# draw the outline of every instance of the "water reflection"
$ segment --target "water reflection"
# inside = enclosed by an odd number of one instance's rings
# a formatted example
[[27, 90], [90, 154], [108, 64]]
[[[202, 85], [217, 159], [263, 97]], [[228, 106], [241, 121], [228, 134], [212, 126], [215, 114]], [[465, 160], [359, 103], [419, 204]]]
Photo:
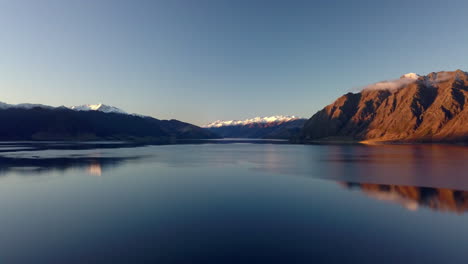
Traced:
[[342, 185], [349, 189], [359, 190], [369, 196], [378, 200], [400, 204], [405, 208], [412, 211], [417, 211], [420, 207], [429, 208], [435, 211], [448, 212], [461, 214], [468, 211], [468, 191], [456, 190], [444, 188], [420, 187], [413, 186], [391, 185], [377, 184], [361, 183], [343, 182]]
[[90, 175], [97, 176], [101, 176], [102, 174], [102, 168], [101, 163], [97, 161], [94, 161], [88, 166], [87, 171]]
[[7, 175], [11, 173], [28, 176], [29, 175], [35, 176], [36, 175], [45, 175], [54, 171], [64, 173], [69, 170], [79, 170], [84, 171], [93, 176], [101, 176], [104, 170], [114, 168], [122, 165], [127, 162], [141, 159], [143, 157], [137, 156], [132, 156], [130, 157], [74, 157], [52, 158], [29, 158], [31, 157], [24, 158], [0, 157], [0, 175]]
[[[337, 263], [464, 263], [467, 258], [468, 229], [464, 228], [468, 219], [468, 192], [468, 180], [465, 176], [468, 148], [433, 146], [321, 146], [254, 144], [218, 144], [190, 145], [164, 146], [66, 149], [61, 146], [50, 149], [5, 151], [0, 154], [0, 209], [0, 245], [0, 256], [4, 263], [135, 263], [179, 263], [312, 263], [316, 262]], [[81, 177], [85, 174], [109, 176], [99, 178]], [[38, 179], [31, 177], [13, 177], [17, 175], [43, 175]], [[407, 213], [400, 205], [409, 210], [419, 210], [419, 213]]]
[[379, 184], [389, 184], [415, 186], [426, 186], [438, 188], [442, 187], [453, 189], [464, 189], [468, 190], [468, 178], [465, 177], [466, 165], [468, 158], [468, 147], [461, 146], [441, 145], [384, 145], [382, 146], [334, 146], [324, 150], [318, 159], [325, 164], [323, 172], [326, 178], [349, 182], [363, 182]]

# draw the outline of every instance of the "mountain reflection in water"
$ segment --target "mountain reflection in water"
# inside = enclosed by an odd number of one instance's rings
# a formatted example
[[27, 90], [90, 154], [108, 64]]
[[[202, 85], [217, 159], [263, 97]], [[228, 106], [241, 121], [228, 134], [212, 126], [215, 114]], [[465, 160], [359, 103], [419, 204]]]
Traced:
[[59, 171], [63, 173], [69, 170], [74, 169], [82, 170], [93, 176], [101, 176], [104, 170], [117, 167], [128, 161], [142, 158], [137, 156], [125, 157], [103, 157], [91, 156], [89, 157], [83, 157], [41, 158], [29, 158], [31, 157], [20, 158], [0, 157], [0, 177], [2, 174], [15, 173], [25, 175], [33, 176], [42, 174], [46, 175], [52, 171]]
[[468, 191], [468, 179], [466, 175], [467, 148], [456, 146], [425, 146], [298, 145], [278, 144], [196, 144], [132, 147], [99, 145], [92, 149], [86, 144], [69, 148], [55, 142], [49, 149], [45, 143], [37, 147], [16, 143], [8, 145], [0, 155], [0, 211], [0, 245], [0, 263], [282, 263], [465, 263], [467, 258], [468, 229], [464, 228], [468, 219]]
[[407, 209], [413, 211], [417, 210], [421, 207], [429, 208], [435, 211], [448, 212], [461, 214], [468, 211], [468, 191], [456, 190], [444, 188], [420, 187], [413, 186], [391, 185], [377, 184], [359, 183], [343, 182], [343, 186], [350, 189], [358, 189], [370, 197], [383, 201], [387, 201], [400, 204]]

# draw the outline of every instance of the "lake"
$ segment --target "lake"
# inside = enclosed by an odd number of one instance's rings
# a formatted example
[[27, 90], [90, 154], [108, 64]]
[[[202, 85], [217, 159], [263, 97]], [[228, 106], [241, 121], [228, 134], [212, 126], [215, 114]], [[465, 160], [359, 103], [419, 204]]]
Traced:
[[161, 146], [129, 146], [118, 142], [85, 144], [51, 142], [45, 143], [1, 142], [0, 150], [0, 263], [311, 263], [315, 262], [334, 263], [439, 263], [464, 262], [468, 257], [468, 147], [436, 145], [393, 145], [375, 146], [353, 145], [298, 145], [248, 142], [169, 145]]

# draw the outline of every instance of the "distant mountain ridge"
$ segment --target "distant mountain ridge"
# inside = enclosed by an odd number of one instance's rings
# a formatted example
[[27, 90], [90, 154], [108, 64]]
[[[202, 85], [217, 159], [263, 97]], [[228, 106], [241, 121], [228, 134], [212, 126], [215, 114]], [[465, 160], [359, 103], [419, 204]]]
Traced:
[[235, 120], [223, 121], [219, 120], [203, 126], [204, 128], [225, 138], [256, 138], [279, 139], [287, 139], [296, 134], [306, 121], [306, 119], [293, 116], [276, 115], [278, 116], [262, 117], [258, 117], [242, 120]]
[[422, 77], [413, 73], [403, 75], [400, 79], [378, 83], [365, 87], [360, 93], [347, 93], [311, 117], [305, 124], [298, 137], [300, 141], [306, 142], [317, 140], [345, 140], [379, 142], [468, 142], [468, 73], [458, 70], [450, 72], [434, 72]]
[[276, 123], [287, 122], [299, 119], [304, 119], [295, 116], [275, 115], [277, 116], [261, 117], [257, 117], [249, 119], [241, 120], [226, 120], [228, 121], [218, 120], [216, 121], [208, 124], [202, 127], [208, 128], [215, 127], [245, 125], [261, 123], [265, 124], [266, 123]]
[[[77, 111], [97, 111], [107, 113], [111, 113], [130, 114], [125, 111], [119, 108], [113, 106], [107, 105], [101, 103], [97, 104], [88, 104], [73, 106], [62, 106], [56, 107], [47, 105], [39, 104], [24, 103], [18, 104], [8, 104], [0, 101], [0, 109], [16, 108], [21, 109], [29, 109], [36, 108], [53, 109], [66, 108]], [[143, 116], [138, 114], [131, 114], [134, 115]]]
[[8, 109], [13, 108], [23, 109], [42, 108], [46, 109], [61, 108], [65, 108], [65, 106], [56, 107], [40, 104], [23, 103], [19, 104], [9, 104], [2, 102], [0, 102], [0, 110]]
[[55, 107], [37, 104], [26, 104], [12, 105], [0, 102], [0, 140], [121, 140], [157, 142], [166, 142], [179, 139], [203, 139], [220, 137], [213, 133], [194, 125], [176, 120], [160, 120], [152, 117], [129, 114], [120, 109], [102, 104], [66, 108], [65, 106]]

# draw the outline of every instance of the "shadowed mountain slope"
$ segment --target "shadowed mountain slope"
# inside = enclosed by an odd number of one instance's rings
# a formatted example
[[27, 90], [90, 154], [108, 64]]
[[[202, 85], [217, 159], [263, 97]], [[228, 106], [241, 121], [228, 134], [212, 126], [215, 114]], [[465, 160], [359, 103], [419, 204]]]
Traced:
[[72, 110], [62, 107], [55, 108], [34, 107], [30, 108], [10, 108], [0, 109], [0, 140], [133, 140], [166, 141], [172, 139], [195, 139], [218, 138], [216, 135], [199, 127], [190, 124], [175, 120], [159, 120], [155, 118], [111, 112], [107, 113], [99, 111], [78, 111]]

